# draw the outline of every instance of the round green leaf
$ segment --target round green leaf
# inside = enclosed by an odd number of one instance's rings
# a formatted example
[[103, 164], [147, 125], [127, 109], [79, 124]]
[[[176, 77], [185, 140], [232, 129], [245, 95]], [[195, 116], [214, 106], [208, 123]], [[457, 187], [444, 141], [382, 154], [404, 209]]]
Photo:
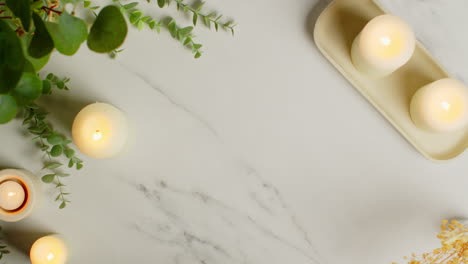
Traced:
[[32, 34], [25, 34], [20, 37], [20, 38], [24, 54], [26, 58], [30, 63], [36, 72], [40, 71], [48, 62], [50, 58], [50, 53], [45, 56], [41, 58], [35, 58], [31, 57], [28, 53], [28, 48], [30, 44], [32, 38]]
[[16, 34], [10, 27], [6, 22], [0, 19], [0, 94], [8, 93], [10, 91], [15, 87], [19, 80], [23, 71], [25, 60], [24, 56], [22, 51], [20, 42]]
[[52, 86], [50, 81], [48, 80], [43, 80], [42, 89], [42, 93], [47, 95], [52, 93], [51, 92]]
[[47, 55], [52, 51], [54, 47], [54, 43], [41, 17], [37, 14], [33, 12], [33, 19], [35, 26], [35, 33], [31, 41], [28, 51], [30, 56], [37, 58], [41, 58]]
[[21, 21], [24, 29], [27, 31], [29, 31], [31, 23], [31, 9], [30, 5], [31, 5], [29, 0], [6, 0], [6, 4], [16, 17], [20, 18]]
[[10, 95], [0, 95], [0, 124], [4, 124], [9, 122], [10, 121], [16, 116], [18, 108], [15, 99]]
[[51, 153], [50, 151], [51, 156], [56, 157], [60, 156], [61, 155], [63, 151], [63, 147], [60, 145], [56, 145], [51, 149]]
[[42, 80], [40, 80], [36, 74], [26, 72], [22, 75], [18, 84], [13, 91], [13, 95], [21, 106], [29, 103], [40, 97], [42, 93]]
[[52, 133], [54, 134], [49, 135], [47, 139], [48, 143], [52, 145], [58, 145], [63, 143], [64, 139], [63, 137], [57, 134]]
[[36, 71], [33, 65], [30, 61], [26, 59], [25, 62], [24, 68], [23, 71], [29, 73], [35, 74], [36, 72]]
[[54, 174], [48, 174], [46, 175], [41, 178], [44, 183], [52, 183], [54, 180], [56, 175]]
[[92, 26], [89, 34], [87, 43], [89, 48], [94, 51], [100, 53], [107, 53], [112, 51], [116, 49], [121, 46], [125, 39], [127, 34], [127, 25], [125, 19], [122, 14], [120, 10], [115, 6], [107, 6], [101, 10], [93, 25]]
[[83, 20], [82, 20], [65, 12], [58, 18], [58, 23], [54, 23], [48, 22], [46, 24], [48, 30], [52, 37], [55, 46], [58, 51], [63, 54], [71, 56], [76, 53], [80, 46], [87, 38], [88, 33], [87, 31], [87, 27]]

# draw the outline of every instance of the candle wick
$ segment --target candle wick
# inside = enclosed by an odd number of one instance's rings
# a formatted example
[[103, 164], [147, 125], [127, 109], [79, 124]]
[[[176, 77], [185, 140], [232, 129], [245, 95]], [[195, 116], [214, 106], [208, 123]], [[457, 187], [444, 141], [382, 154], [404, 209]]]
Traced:
[[49, 253], [47, 257], [47, 258], [49, 261], [53, 259], [54, 258], [54, 254], [53, 253]]
[[381, 39], [381, 43], [386, 46], [389, 46], [391, 43], [392, 42], [390, 38], [388, 37], [382, 37]]
[[443, 109], [447, 111], [450, 110], [451, 105], [447, 102], [442, 102], [441, 105]]
[[93, 135], [93, 140], [98, 141], [101, 139], [102, 139], [102, 132], [100, 130], [96, 130], [94, 134]]

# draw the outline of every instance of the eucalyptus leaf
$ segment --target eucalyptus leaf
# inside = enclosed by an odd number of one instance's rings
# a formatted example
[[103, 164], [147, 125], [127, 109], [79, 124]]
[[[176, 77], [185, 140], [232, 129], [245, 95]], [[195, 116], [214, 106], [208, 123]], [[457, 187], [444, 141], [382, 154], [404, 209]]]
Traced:
[[28, 0], [6, 0], [6, 4], [11, 11], [12, 11], [14, 15], [20, 19], [24, 29], [27, 31], [29, 31], [31, 24], [31, 10], [30, 1]]
[[25, 72], [22, 76], [16, 87], [15, 87], [13, 91], [13, 95], [19, 105], [25, 105], [39, 98], [42, 93], [42, 81], [37, 75], [33, 73]]
[[38, 14], [34, 13], [33, 16], [33, 20], [36, 28], [35, 33], [31, 41], [28, 51], [30, 56], [37, 58], [41, 58], [47, 55], [52, 51], [54, 47], [54, 43], [42, 19]]
[[61, 167], [63, 164], [59, 162], [49, 162], [51, 163], [47, 163], [43, 168], [44, 169], [55, 169]]
[[63, 143], [64, 139], [63, 137], [57, 134], [53, 133], [51, 134], [47, 137], [47, 139], [48, 143], [52, 145], [58, 145]]
[[132, 2], [132, 3], [127, 4], [123, 6], [125, 10], [126, 8], [127, 10], [130, 9], [134, 8], [140, 3], [136, 2]]
[[71, 56], [76, 53], [80, 46], [87, 38], [87, 28], [85, 22], [81, 19], [64, 12], [59, 18], [57, 23], [47, 22], [46, 26], [53, 40], [56, 49], [62, 54]]
[[60, 145], [55, 145], [51, 150], [50, 152], [51, 156], [56, 157], [60, 156], [63, 152], [63, 147]]
[[4, 124], [9, 122], [10, 121], [16, 116], [18, 109], [17, 103], [16, 102], [14, 98], [10, 95], [0, 95], [0, 124]]
[[43, 81], [42, 89], [42, 93], [47, 95], [51, 94], [52, 85], [50, 81], [48, 80], [43, 80], [42, 83]]
[[50, 53], [47, 55], [41, 58], [34, 58], [30, 56], [29, 55], [27, 51], [30, 44], [32, 38], [32, 34], [25, 34], [20, 37], [20, 39], [25, 57], [32, 65], [35, 71], [36, 72], [40, 71], [48, 62], [50, 58]]
[[21, 47], [21, 44], [16, 34], [6, 22], [0, 19], [0, 94], [7, 93], [15, 87], [19, 80], [23, 71], [25, 60]]
[[48, 175], [44, 175], [41, 179], [44, 183], [52, 183], [54, 180], [56, 175], [54, 174], [46, 174]]
[[157, 3], [158, 1], [158, 5], [161, 9], [162, 8], [165, 6], [166, 0], [158, 0]]
[[120, 11], [117, 7], [111, 5], [106, 7], [101, 10], [91, 28], [88, 39], [87, 43], [89, 48], [94, 51], [100, 53], [108, 53], [116, 49], [123, 44], [127, 34], [128, 28], [125, 19]]

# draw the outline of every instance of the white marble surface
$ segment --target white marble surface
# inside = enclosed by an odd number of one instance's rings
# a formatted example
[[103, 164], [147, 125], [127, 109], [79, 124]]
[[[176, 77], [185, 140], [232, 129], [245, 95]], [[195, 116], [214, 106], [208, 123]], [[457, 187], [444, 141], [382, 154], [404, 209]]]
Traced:
[[[69, 263], [132, 263], [217, 264], [224, 263], [263, 264], [390, 263], [411, 252], [429, 249], [438, 244], [434, 237], [439, 221], [444, 218], [468, 216], [468, 158], [466, 154], [446, 163], [434, 163], [424, 159], [353, 89], [321, 55], [313, 44], [311, 33], [314, 19], [327, 2], [318, 0], [281, 1], [277, 0], [211, 0], [207, 5], [235, 18], [240, 24], [236, 37], [199, 28], [197, 36], [207, 49], [201, 60], [195, 60], [165, 33], [131, 30], [123, 52], [115, 61], [92, 53], [84, 47], [72, 58], [54, 55], [47, 69], [72, 78], [71, 92], [57, 94], [43, 103], [50, 109], [59, 128], [69, 129], [73, 117], [82, 106], [95, 101], [109, 102], [126, 111], [132, 123], [133, 133], [131, 148], [117, 159], [101, 161], [85, 158], [85, 168], [68, 180], [73, 202], [69, 208], [60, 211], [52, 200], [54, 190], [46, 187], [42, 207], [31, 217], [16, 224], [3, 224], [9, 235], [24, 238], [36, 233], [59, 232], [69, 239], [73, 254]], [[467, 81], [468, 9], [467, 0], [384, 0], [388, 9], [405, 18], [413, 25], [419, 38], [454, 75]], [[1, 127], [0, 166], [26, 168], [36, 173], [40, 171], [39, 152], [25, 138], [18, 121]], [[17, 249], [2, 263], [27, 263], [27, 257]], [[154, 15], [160, 12], [155, 5], [147, 5], [147, 10]]]

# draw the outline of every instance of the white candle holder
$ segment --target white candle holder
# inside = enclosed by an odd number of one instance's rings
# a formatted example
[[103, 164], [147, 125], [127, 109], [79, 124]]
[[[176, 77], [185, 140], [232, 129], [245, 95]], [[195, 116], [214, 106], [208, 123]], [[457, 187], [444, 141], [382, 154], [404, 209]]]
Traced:
[[19, 221], [23, 219], [31, 214], [38, 203], [39, 194], [38, 189], [40, 185], [35, 176], [29, 172], [24, 170], [10, 169], [0, 170], [0, 184], [7, 181], [13, 181], [19, 183], [23, 188], [25, 192], [25, 199], [22, 205], [18, 208], [14, 210], [6, 210], [0, 207], [0, 220], [7, 222], [15, 222]]
[[320, 15], [315, 24], [314, 33], [314, 39], [318, 48], [322, 53], [351, 84], [390, 122], [422, 155], [431, 160], [439, 161], [448, 160], [456, 157], [465, 151], [467, 145], [468, 135], [467, 129], [442, 133], [432, 133], [422, 129], [413, 123], [410, 114], [410, 100], [418, 89], [432, 82], [450, 77], [446, 70], [435, 60], [418, 40], [412, 57], [404, 66], [384, 78], [375, 78], [358, 70], [353, 63], [351, 54], [353, 42], [369, 21], [377, 17], [388, 13], [379, 4], [371, 0], [333, 0]]

